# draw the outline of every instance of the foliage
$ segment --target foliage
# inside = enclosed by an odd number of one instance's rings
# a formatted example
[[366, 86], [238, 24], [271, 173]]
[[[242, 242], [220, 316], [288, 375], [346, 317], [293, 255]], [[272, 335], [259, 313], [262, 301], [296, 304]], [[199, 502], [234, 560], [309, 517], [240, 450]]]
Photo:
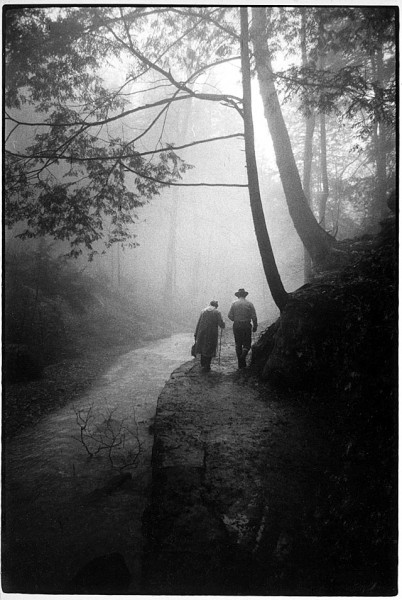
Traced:
[[[7, 12], [6, 62], [8, 141], [6, 169], [6, 224], [10, 227], [21, 221], [26, 223], [26, 229], [19, 234], [23, 239], [47, 233], [60, 240], [70, 240], [72, 257], [80, 254], [84, 245], [93, 255], [95, 242], [104, 238], [106, 245], [133, 239], [132, 225], [136, 217], [135, 211], [170, 182], [177, 181], [188, 168], [171, 147], [161, 150], [158, 161], [142, 157], [136, 143], [143, 135], [127, 140], [128, 129], [123, 129], [123, 135], [117, 135], [114, 122], [120, 119], [125, 128], [124, 117], [136, 111], [123, 111], [130, 101], [126, 87], [138, 77], [135, 62], [133, 73], [119, 89], [113, 91], [99, 75], [106, 66], [105, 59], [127, 60], [124, 45], [105, 33], [113, 22], [112, 9], [66, 9], [13, 9]], [[34, 143], [15, 150], [20, 130], [28, 131]], [[27, 121], [24, 116], [30, 104], [41, 118]], [[142, 8], [132, 12], [131, 19], [141, 21]]]
[[[289, 11], [298, 14], [302, 9], [305, 13], [308, 25], [308, 65], [291, 64], [287, 70], [276, 71], [275, 77], [288, 97], [298, 95], [302, 102], [302, 109], [307, 112], [315, 108], [320, 112], [333, 113], [352, 119], [364, 111], [370, 120], [376, 115], [390, 123], [394, 123], [396, 90], [395, 71], [395, 10], [389, 7], [363, 8], [314, 7], [299, 9], [288, 9], [285, 16], [281, 10], [271, 22], [271, 29], [276, 33], [288, 32], [288, 22], [296, 19], [294, 14], [289, 18]], [[387, 50], [386, 81], [381, 90], [381, 99], [376, 93], [378, 82], [370, 78], [370, 56], [378, 48], [383, 46]], [[319, 56], [324, 52], [326, 65], [320, 69]], [[299, 35], [295, 24], [293, 24], [293, 39]]]
[[59, 296], [61, 291], [60, 287], [63, 277], [56, 261], [50, 260], [48, 256], [38, 252], [15, 254], [8, 252], [6, 258], [4, 310], [5, 322], [4, 341], [7, 345], [11, 344], [26, 346], [32, 354], [45, 364], [56, 356], [66, 342], [66, 335]]
[[[329, 196], [327, 204], [327, 222], [331, 233], [343, 237], [357, 234], [376, 225], [372, 207], [378, 202], [381, 207], [381, 219], [387, 214], [385, 203], [387, 193], [395, 187], [395, 10], [386, 8], [352, 8], [315, 7], [317, 8], [277, 10], [273, 12], [271, 26], [280, 40], [288, 35], [290, 23], [294, 40], [300, 39], [299, 29], [302, 22], [305, 26], [305, 62], [301, 67], [297, 43], [290, 46], [288, 67], [275, 74], [276, 82], [288, 104], [284, 109], [290, 117], [297, 108], [306, 116], [325, 113], [327, 140], [327, 173], [329, 181]], [[320, 168], [320, 151], [315, 150], [313, 159], [311, 188], [313, 207], [317, 215], [322, 188]], [[299, 168], [303, 168], [304, 131], [296, 123], [291, 132]], [[383, 175], [379, 178], [378, 163], [383, 156]], [[319, 149], [319, 130], [315, 132], [315, 146]], [[382, 55], [384, 59], [383, 69], [376, 67], [376, 61], [380, 64]], [[377, 140], [379, 126], [382, 135], [381, 144]]]

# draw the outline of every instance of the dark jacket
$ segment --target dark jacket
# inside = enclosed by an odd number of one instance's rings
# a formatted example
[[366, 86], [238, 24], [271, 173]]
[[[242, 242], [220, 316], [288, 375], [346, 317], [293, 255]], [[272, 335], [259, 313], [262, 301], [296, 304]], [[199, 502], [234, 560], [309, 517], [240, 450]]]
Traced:
[[216, 351], [218, 339], [218, 326], [224, 328], [225, 324], [219, 311], [214, 306], [209, 306], [202, 311], [198, 321], [195, 333], [195, 352], [204, 356], [211, 357], [216, 356]]

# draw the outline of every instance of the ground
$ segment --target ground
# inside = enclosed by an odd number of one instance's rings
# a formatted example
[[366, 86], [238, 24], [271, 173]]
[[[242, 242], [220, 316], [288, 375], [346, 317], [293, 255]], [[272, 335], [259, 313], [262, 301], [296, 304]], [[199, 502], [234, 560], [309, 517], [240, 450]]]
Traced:
[[[119, 356], [102, 354], [80, 365], [92, 384], [83, 392], [83, 373], [72, 364], [62, 367], [69, 374], [63, 386], [51, 370], [51, 385], [58, 389], [57, 406], [64, 405], [62, 409], [49, 410], [33, 425], [14, 433], [5, 445], [6, 479], [3, 495], [10, 508], [3, 532], [3, 590], [8, 573], [16, 575], [22, 589], [5, 589], [29, 593], [67, 593], [75, 575], [89, 560], [115, 552], [122, 556], [131, 576], [125, 593], [141, 594], [388, 595], [395, 591], [395, 516], [390, 511], [393, 489], [387, 482], [387, 466], [375, 460], [371, 451], [358, 443], [343, 422], [342, 407], [314, 394], [279, 390], [253, 376], [249, 370], [238, 371], [231, 332], [227, 330], [219, 358], [214, 359], [211, 373], [201, 373], [198, 359], [186, 361], [172, 372], [171, 379], [143, 403], [141, 376], [151, 354], [155, 361], [146, 374], [150, 381], [160, 377], [167, 346], [155, 344]], [[98, 492], [110, 484], [111, 472], [93, 467], [70, 439], [74, 420], [70, 402], [91, 399], [102, 403], [112, 388], [115, 404], [128, 404], [134, 393], [141, 417], [143, 433], [149, 450], [155, 437], [152, 459], [152, 484], [150, 489], [151, 461], [130, 478], [106, 493]], [[17, 389], [25, 400], [33, 389], [39, 398], [47, 386], [46, 379]], [[191, 335], [180, 340], [180, 353], [189, 354]], [[102, 593], [102, 584], [90, 583], [85, 593]], [[62, 423], [63, 435], [55, 435], [52, 422]], [[154, 430], [150, 428], [160, 389]], [[4, 543], [12, 538], [11, 554]], [[16, 585], [8, 577], [6, 585]]]

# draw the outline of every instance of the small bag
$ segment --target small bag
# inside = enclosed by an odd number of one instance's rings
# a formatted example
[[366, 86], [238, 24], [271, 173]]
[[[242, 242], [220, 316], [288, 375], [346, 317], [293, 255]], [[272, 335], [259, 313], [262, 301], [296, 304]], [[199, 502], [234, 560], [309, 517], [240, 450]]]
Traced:
[[191, 348], [191, 355], [194, 357], [196, 357], [196, 344], [194, 343]]

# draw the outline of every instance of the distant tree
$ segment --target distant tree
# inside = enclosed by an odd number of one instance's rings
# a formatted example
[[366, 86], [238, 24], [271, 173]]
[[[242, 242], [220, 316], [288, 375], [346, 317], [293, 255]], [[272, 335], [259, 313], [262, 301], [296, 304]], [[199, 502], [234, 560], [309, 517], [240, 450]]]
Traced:
[[[326, 120], [325, 110], [321, 109], [319, 117], [320, 121], [320, 156], [321, 178], [321, 189], [318, 220], [321, 226], [325, 229], [326, 227], [326, 209], [329, 193], [329, 189], [327, 165], [327, 143]], [[323, 72], [325, 68], [325, 37], [323, 21], [320, 17], [319, 22], [318, 58], [318, 68]]]
[[[353, 130], [354, 146], [367, 155], [375, 163], [376, 174], [373, 183], [376, 193], [372, 203], [371, 220], [374, 225], [386, 212], [387, 191], [395, 186], [390, 182], [394, 176], [392, 163], [395, 145], [395, 9], [390, 7], [312, 7], [304, 9], [306, 21], [318, 24], [308, 28], [307, 43], [317, 58], [307, 65], [295, 66], [277, 75], [276, 81], [288, 96], [295, 95], [300, 98], [304, 106], [320, 113], [322, 124], [331, 113]], [[384, 65], [381, 56], [387, 56]], [[325, 213], [321, 209], [320, 218]]]
[[[314, 108], [307, 107], [304, 111], [305, 127], [305, 132], [303, 158], [303, 191], [310, 208], [311, 206], [311, 173], [313, 157], [313, 141], [315, 126], [315, 112]], [[311, 59], [308, 55], [307, 46], [307, 14], [304, 9], [300, 9], [300, 40], [301, 62], [303, 68], [307, 68]], [[304, 246], [304, 275], [305, 281], [309, 281], [312, 275], [311, 260], [310, 255]]]

